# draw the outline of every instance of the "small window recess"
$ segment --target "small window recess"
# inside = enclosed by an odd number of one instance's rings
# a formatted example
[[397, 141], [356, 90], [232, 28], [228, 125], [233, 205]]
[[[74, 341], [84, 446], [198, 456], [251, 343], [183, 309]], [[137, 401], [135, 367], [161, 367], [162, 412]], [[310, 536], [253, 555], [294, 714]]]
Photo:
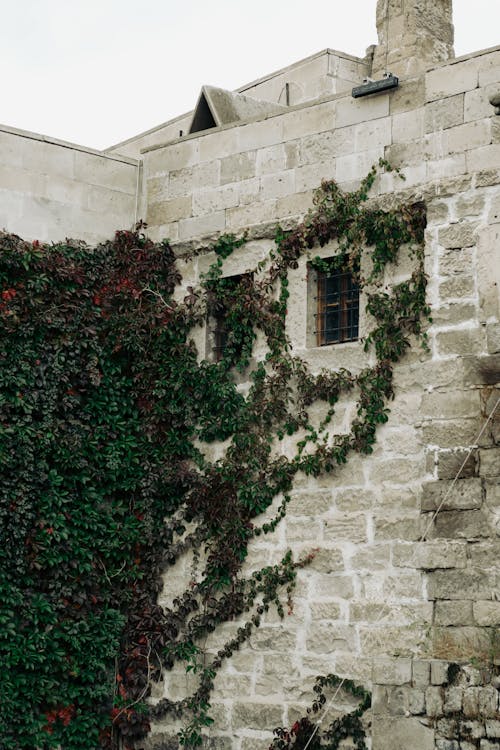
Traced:
[[[315, 324], [316, 346], [323, 346], [359, 340], [359, 314], [360, 310], [359, 299], [359, 286], [354, 272], [345, 267], [336, 267], [329, 271], [316, 271], [316, 312], [314, 316]], [[335, 259], [326, 259], [327, 262]]]
[[[213, 362], [220, 362], [223, 358], [228, 342], [229, 331], [226, 324], [227, 322], [228, 308], [223, 299], [216, 301], [216, 307], [208, 321], [208, 335], [207, 350]], [[228, 284], [230, 290], [234, 290], [246, 280], [252, 278], [252, 274], [248, 273], [227, 277], [223, 280]]]

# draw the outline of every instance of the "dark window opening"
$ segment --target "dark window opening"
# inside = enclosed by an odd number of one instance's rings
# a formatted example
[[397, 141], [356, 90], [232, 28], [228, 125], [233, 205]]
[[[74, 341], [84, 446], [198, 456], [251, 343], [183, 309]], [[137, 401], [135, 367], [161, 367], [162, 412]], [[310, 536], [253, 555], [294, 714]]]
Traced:
[[321, 346], [357, 340], [359, 336], [359, 285], [353, 273], [349, 270], [343, 269], [328, 271], [317, 271], [317, 302], [316, 325], [317, 345]]
[[223, 279], [224, 287], [224, 291], [227, 295], [227, 299], [221, 298], [217, 299], [213, 315], [214, 324], [212, 329], [213, 337], [213, 357], [216, 362], [220, 362], [223, 358], [228, 347], [230, 330], [228, 326], [228, 316], [231, 304], [231, 299], [238, 288], [249, 279], [251, 279], [252, 274], [240, 274]]

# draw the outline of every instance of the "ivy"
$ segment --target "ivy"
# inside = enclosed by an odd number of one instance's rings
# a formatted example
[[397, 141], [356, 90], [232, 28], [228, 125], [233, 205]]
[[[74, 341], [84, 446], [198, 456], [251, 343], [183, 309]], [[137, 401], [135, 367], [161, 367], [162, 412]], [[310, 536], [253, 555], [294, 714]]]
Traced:
[[[365, 203], [378, 171], [374, 167], [356, 192], [345, 195], [334, 182], [324, 182], [306, 219], [290, 232], [276, 231], [276, 246], [267, 261], [235, 281], [224, 276], [224, 262], [246, 239], [223, 235], [213, 248], [216, 259], [197, 288], [189, 287], [183, 301], [173, 294], [181, 279], [169, 242], [152, 243], [142, 230], [117, 232], [114, 240], [92, 248], [74, 240], [49, 246], [25, 242], [13, 235], [0, 234], [0, 453], [3, 468], [0, 507], [0, 665], [5, 676], [0, 713], [0, 734], [5, 750], [128, 748], [147, 734], [152, 720], [182, 716], [185, 724], [178, 740], [186, 747], [199, 746], [210, 722], [210, 696], [216, 674], [226, 659], [242, 646], [271, 607], [282, 617], [291, 609], [297, 570], [311, 562], [315, 552], [297, 561], [289, 551], [280, 563], [246, 575], [241, 570], [255, 537], [272, 533], [284, 517], [298, 471], [317, 477], [345, 463], [352, 452], [371, 453], [378, 426], [388, 420], [394, 366], [416, 337], [425, 340], [422, 320], [428, 313], [422, 246], [426, 215], [423, 204], [404, 206], [394, 213], [377, 211]], [[310, 257], [314, 248], [334, 240], [339, 244], [338, 263], [358, 273], [372, 323], [363, 346], [376, 354], [376, 363], [356, 375], [344, 370], [314, 374], [292, 351], [284, 327], [289, 300], [288, 273], [305, 256], [320, 271], [325, 261]], [[191, 339], [191, 331], [222, 309], [227, 327], [227, 343], [220, 362], [201, 360]], [[193, 694], [181, 700], [148, 701], [152, 683], [179, 663], [199, 681]], [[158, 606], [158, 595], [170, 568], [189, 551], [193, 559], [190, 584], [168, 609]], [[381, 289], [383, 270], [410, 243], [416, 267], [410, 279], [385, 292]], [[336, 403], [346, 392], [357, 399], [357, 413], [348, 435], [333, 433]], [[234, 637], [215, 654], [204, 654], [200, 644], [221, 624], [239, 619]], [[205, 444], [225, 440], [228, 446], [222, 458], [212, 462], [206, 457]], [[297, 450], [290, 458], [275, 449], [284, 436], [295, 437]], [[371, 270], [367, 280], [356, 270], [367, 248], [371, 248]], [[358, 732], [360, 715], [337, 726], [337, 734]], [[320, 401], [325, 409], [320, 425], [312, 426], [309, 408]], [[257, 334], [266, 342], [267, 354], [258, 362], [253, 357]], [[277, 504], [275, 515], [260, 524], [259, 515]], [[238, 388], [241, 372], [250, 385], [246, 392]], [[298, 727], [305, 737], [309, 719]]]

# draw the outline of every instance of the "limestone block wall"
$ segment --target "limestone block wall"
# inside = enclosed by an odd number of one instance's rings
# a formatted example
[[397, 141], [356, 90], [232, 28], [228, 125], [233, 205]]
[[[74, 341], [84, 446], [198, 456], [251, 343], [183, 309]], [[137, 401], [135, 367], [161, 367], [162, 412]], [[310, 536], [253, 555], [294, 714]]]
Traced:
[[323, 178], [336, 180], [347, 188], [353, 186], [381, 156], [405, 170], [406, 182], [402, 183], [392, 175], [382, 176], [377, 189], [382, 194], [447, 178], [500, 168], [499, 124], [488, 97], [498, 89], [500, 78], [500, 50], [494, 49], [440, 66], [419, 77], [403, 79], [399, 88], [393, 92], [356, 100], [349, 95], [337, 95], [324, 101], [292, 107], [290, 112], [265, 119], [212, 130], [145, 150], [145, 213], [154, 237], [168, 237], [174, 242], [185, 241], [224, 232], [238, 232], [249, 226], [260, 226], [303, 215], [312, 202], [312, 190]]
[[[282, 104], [287, 104], [287, 83], [288, 85], [288, 104], [295, 105], [312, 101], [325, 96], [350, 91], [353, 86], [359, 85], [370, 72], [370, 60], [360, 58], [330, 49], [326, 49], [318, 53], [241, 87], [237, 91], [255, 99]], [[191, 122], [193, 112], [189, 112], [107, 149], [107, 153], [118, 153], [140, 159], [142, 150], [177, 139], [181, 131], [187, 135]], [[206, 84], [213, 83], [209, 81], [201, 81]]]
[[[402, 168], [405, 183], [392, 173], [378, 177], [373, 200], [383, 207], [403, 198], [425, 201], [428, 219], [425, 247], [432, 321], [428, 330], [429, 352], [413, 348], [397, 367], [390, 421], [380, 429], [374, 455], [353, 458], [331, 478], [298, 478], [286, 518], [273, 535], [255, 542], [246, 570], [279, 561], [289, 547], [298, 555], [318, 549], [311, 566], [300, 572], [293, 607], [283, 622], [270, 613], [248, 643], [225, 664], [216, 678], [212, 710], [215, 724], [209, 735], [214, 746], [239, 750], [264, 750], [274, 726], [290, 726], [310, 705], [315, 675], [333, 672], [374, 687], [372, 750], [499, 748], [496, 672], [471, 672], [471, 663], [492, 664], [500, 619], [498, 597], [500, 422], [498, 407], [500, 373], [499, 222], [500, 150], [497, 120], [488, 99], [500, 82], [500, 50], [493, 50], [448, 64], [406, 81], [393, 93], [360, 100], [338, 96], [273, 117], [199, 135], [145, 152], [145, 209], [154, 238], [168, 236], [176, 243], [184, 286], [198, 281], [212, 257], [203, 247], [220, 233], [250, 230], [248, 244], [235, 253], [225, 271], [228, 276], [250, 270], [268, 252], [276, 224], [301, 218], [312, 203], [312, 192], [322, 178], [335, 178], [347, 189], [355, 187], [380, 156]], [[317, 348], [311, 333], [306, 260], [291, 275], [287, 325], [293, 347], [317, 372], [322, 366], [358, 370], [368, 363], [360, 342]], [[153, 696], [183, 697], [193, 686], [192, 678], [180, 671], [166, 675]], [[166, 605], [184, 585], [191, 561], [187, 560], [168, 574], [161, 602]], [[155, 725], [150, 747], [168, 747], [175, 725]], [[336, 423], [347, 430], [355, 411], [355, 402], [348, 399], [340, 403]], [[412, 272], [409, 258], [386, 273], [388, 285]], [[228, 639], [239, 623], [232, 623], [205, 645], [212, 652]], [[464, 666], [454, 683], [446, 671], [451, 659]], [[196, 341], [201, 354], [210, 354], [206, 332], [201, 330]], [[294, 447], [285, 440], [279, 448], [290, 456]], [[321, 251], [324, 256], [337, 252], [334, 243]], [[361, 336], [370, 323], [361, 316]], [[199, 254], [184, 259], [184, 252], [195, 249]], [[469, 720], [472, 734], [463, 734]]]
[[35, 134], [0, 126], [0, 228], [18, 234], [24, 238], [46, 242], [63, 240], [67, 237], [74, 237], [93, 243], [110, 238], [117, 228], [130, 228], [134, 223], [136, 203], [138, 164], [136, 160], [120, 156], [109, 156], [102, 153]]

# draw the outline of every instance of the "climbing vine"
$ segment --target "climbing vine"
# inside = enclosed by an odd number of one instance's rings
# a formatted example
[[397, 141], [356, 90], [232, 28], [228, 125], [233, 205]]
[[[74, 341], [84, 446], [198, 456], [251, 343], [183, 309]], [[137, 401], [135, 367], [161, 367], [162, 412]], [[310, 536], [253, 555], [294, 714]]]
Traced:
[[[130, 748], [149, 731], [151, 721], [170, 715], [185, 720], [179, 743], [187, 747], [199, 745], [210, 718], [210, 695], [217, 670], [249, 637], [271, 606], [283, 617], [287, 600], [291, 601], [297, 570], [310, 562], [314, 553], [297, 561], [289, 551], [280, 563], [245, 576], [241, 569], [255, 536], [272, 533], [284, 516], [297, 472], [318, 476], [346, 462], [351, 453], [371, 453], [378, 425], [387, 421], [394, 366], [416, 336], [423, 338], [422, 318], [428, 315], [422, 245], [426, 211], [418, 202], [387, 213], [365, 203], [378, 169], [372, 169], [357, 191], [345, 195], [334, 182], [324, 182], [306, 219], [292, 231], [278, 230], [275, 249], [267, 260], [232, 284], [223, 275], [224, 261], [246, 239], [223, 236], [213, 248], [216, 259], [197, 288], [189, 287], [181, 302], [173, 293], [182, 279], [169, 242], [152, 243], [139, 225], [134, 232], [118, 231], [113, 241], [91, 248], [76, 240], [48, 246], [5, 234], [0, 236], [0, 454], [3, 471], [0, 508], [0, 665], [4, 676], [0, 714], [0, 735], [4, 750], [33, 749]], [[344, 370], [314, 374], [293, 352], [284, 330], [289, 299], [288, 274], [305, 254], [319, 270], [324, 262], [313, 254], [313, 249], [337, 241], [339, 267], [352, 269], [365, 292], [372, 325], [363, 346], [376, 354], [376, 363], [356, 375]], [[151, 684], [180, 662], [199, 679], [193, 696], [149, 704]], [[223, 308], [227, 338], [219, 361], [201, 360], [189, 333]], [[170, 567], [189, 550], [194, 560], [190, 584], [168, 609], [160, 607], [157, 599]], [[403, 244], [411, 244], [416, 266], [409, 280], [382, 291], [381, 281], [386, 264], [395, 262]], [[348, 435], [333, 433], [335, 404], [346, 391], [357, 396], [357, 413]], [[214, 655], [204, 655], [199, 644], [222, 624], [238, 618], [240, 625], [232, 639]], [[222, 459], [208, 461], [202, 445], [216, 441], [229, 441]], [[297, 436], [295, 456], [281, 455], [275, 447], [283, 436]], [[325, 418], [314, 428], [307, 410], [317, 401], [325, 403]], [[265, 339], [268, 353], [260, 362], [252, 359], [257, 334]], [[281, 497], [274, 518], [259, 523], [259, 517]], [[236, 386], [243, 372], [251, 387], [244, 393]], [[368, 249], [372, 261], [364, 276], [362, 259]], [[289, 747], [287, 734], [277, 737], [275, 747]], [[359, 714], [341, 730], [358, 729]]]

